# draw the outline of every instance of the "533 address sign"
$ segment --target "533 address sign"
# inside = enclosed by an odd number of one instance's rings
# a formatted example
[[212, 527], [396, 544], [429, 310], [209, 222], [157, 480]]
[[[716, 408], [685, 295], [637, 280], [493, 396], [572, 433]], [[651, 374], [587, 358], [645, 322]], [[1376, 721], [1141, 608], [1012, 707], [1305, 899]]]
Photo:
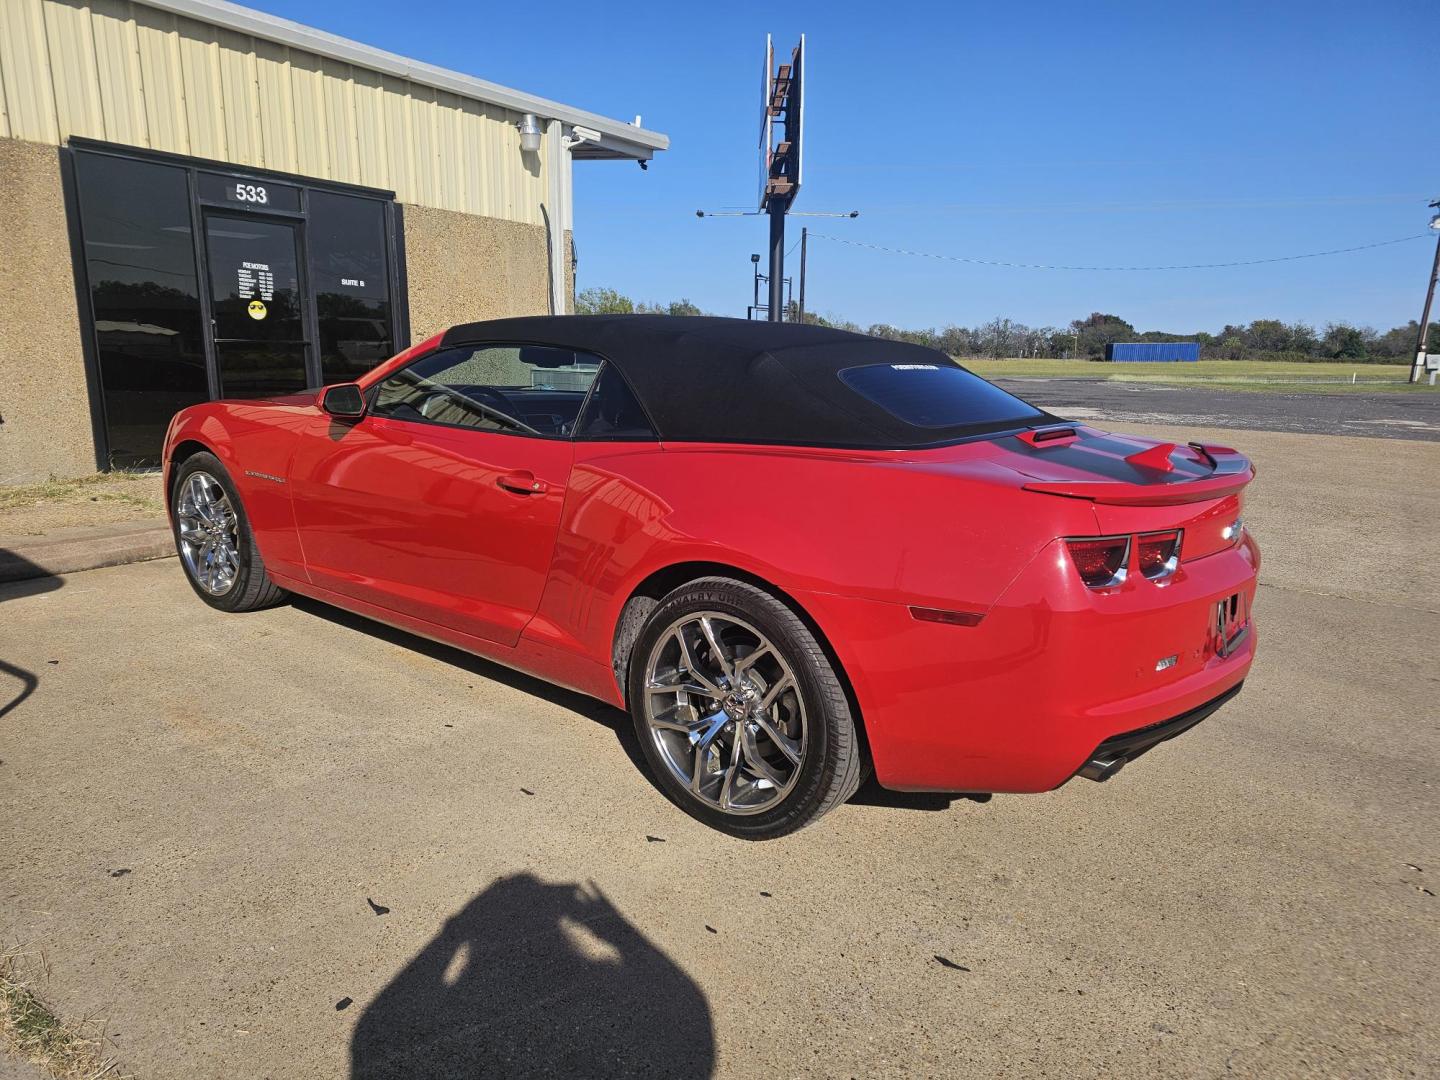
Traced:
[[199, 193], [202, 201], [213, 203], [223, 203], [252, 210], [276, 210], [294, 212], [300, 209], [299, 189], [290, 185], [253, 178], [246, 179], [201, 172], [199, 176]]

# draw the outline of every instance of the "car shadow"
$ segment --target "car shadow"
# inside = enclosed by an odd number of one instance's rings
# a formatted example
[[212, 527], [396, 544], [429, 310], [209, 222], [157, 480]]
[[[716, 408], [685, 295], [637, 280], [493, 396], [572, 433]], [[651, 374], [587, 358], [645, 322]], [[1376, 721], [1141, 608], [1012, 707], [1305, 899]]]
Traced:
[[611, 729], [622, 749], [635, 767], [654, 785], [653, 779], [635, 736], [630, 716], [625, 712], [596, 699], [555, 685], [455, 647], [436, 642], [324, 603], [297, 595], [291, 595], [291, 606], [306, 613], [421, 654], [488, 680], [500, 683], [570, 711]]
[[612, 905], [594, 884], [551, 883], [525, 872], [498, 880], [444, 923], [442, 930], [364, 1007], [351, 1040], [351, 1080], [418, 1080], [504, 1076], [711, 1076], [715, 1063], [714, 1029], [709, 1005], [701, 988]]
[[992, 795], [988, 793], [962, 793], [897, 791], [883, 788], [872, 774], [849, 800], [850, 804], [924, 811], [944, 811], [950, 809], [955, 802], [964, 800], [983, 804], [991, 801]]
[[[358, 631], [521, 691], [608, 727], [634, 767], [660, 794], [673, 803], [674, 799], [655, 779], [639, 745], [629, 714], [594, 698], [571, 691], [448, 645], [436, 642], [310, 598], [292, 594], [291, 603], [297, 609], [352, 630]], [[906, 810], [941, 811], [949, 809], [955, 801], [989, 802], [991, 795], [976, 793], [901, 792], [882, 788], [872, 775], [848, 801], [853, 804]]]
[[[63, 587], [64, 581], [11, 549], [0, 547], [0, 604], [10, 600], [52, 592]], [[16, 709], [36, 691], [40, 677], [0, 656], [0, 674], [18, 681], [21, 686], [12, 698], [8, 689], [0, 689], [0, 719]]]

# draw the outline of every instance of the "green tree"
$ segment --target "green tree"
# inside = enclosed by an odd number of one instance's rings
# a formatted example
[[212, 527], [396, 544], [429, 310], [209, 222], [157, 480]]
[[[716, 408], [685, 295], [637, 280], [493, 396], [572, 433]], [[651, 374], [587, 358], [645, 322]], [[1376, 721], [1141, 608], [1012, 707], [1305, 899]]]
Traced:
[[1078, 337], [1078, 353], [1083, 356], [1098, 357], [1103, 355], [1105, 346], [1120, 341], [1132, 340], [1135, 336], [1135, 328], [1128, 322], [1115, 315], [1093, 312], [1088, 318], [1071, 322], [1071, 328]]
[[1324, 346], [1328, 355], [1336, 359], [1363, 360], [1367, 358], [1367, 352], [1365, 334], [1360, 328], [1341, 323], [1332, 323], [1327, 325], [1324, 340]]
[[1244, 336], [1248, 348], [1262, 353], [1271, 352], [1283, 352], [1291, 350], [1292, 338], [1290, 327], [1280, 320], [1266, 319], [1259, 319], [1253, 321], [1248, 327]]
[[630, 298], [611, 288], [605, 287], [592, 287], [580, 292], [576, 298], [576, 314], [631, 314], [635, 312], [635, 304]]

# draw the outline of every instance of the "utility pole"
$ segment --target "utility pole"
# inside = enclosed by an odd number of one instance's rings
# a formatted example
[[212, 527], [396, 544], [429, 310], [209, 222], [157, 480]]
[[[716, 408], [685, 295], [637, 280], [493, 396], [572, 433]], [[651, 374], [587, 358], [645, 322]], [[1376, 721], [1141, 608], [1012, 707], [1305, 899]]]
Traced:
[[808, 227], [802, 227], [802, 232], [800, 248], [799, 299], [798, 308], [798, 320], [803, 324], [805, 320], [806, 270], [807, 258]]
[[1437, 231], [1437, 243], [1435, 257], [1429, 279], [1426, 296], [1420, 320], [1415, 359], [1409, 379], [1409, 383], [1418, 383], [1422, 373], [1426, 366], [1430, 317], [1437, 281], [1440, 277], [1440, 199], [1429, 204], [1430, 208], [1437, 211], [1430, 223], [1430, 229]]

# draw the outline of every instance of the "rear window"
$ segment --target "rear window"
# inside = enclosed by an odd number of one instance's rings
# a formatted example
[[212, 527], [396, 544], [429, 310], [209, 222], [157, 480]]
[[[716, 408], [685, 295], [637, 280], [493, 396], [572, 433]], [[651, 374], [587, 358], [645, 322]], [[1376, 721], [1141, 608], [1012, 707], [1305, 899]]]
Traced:
[[846, 368], [839, 372], [839, 378], [845, 385], [907, 424], [925, 428], [948, 428], [976, 425], [990, 425], [1013, 421], [1019, 424], [1033, 423], [1045, 415], [1014, 396], [960, 367], [935, 364], [873, 364]]

